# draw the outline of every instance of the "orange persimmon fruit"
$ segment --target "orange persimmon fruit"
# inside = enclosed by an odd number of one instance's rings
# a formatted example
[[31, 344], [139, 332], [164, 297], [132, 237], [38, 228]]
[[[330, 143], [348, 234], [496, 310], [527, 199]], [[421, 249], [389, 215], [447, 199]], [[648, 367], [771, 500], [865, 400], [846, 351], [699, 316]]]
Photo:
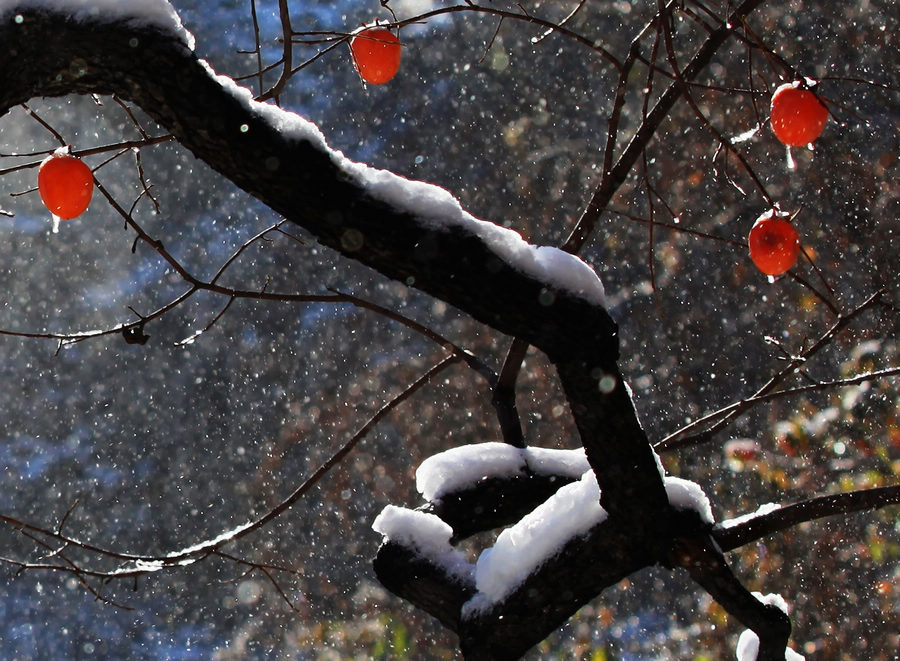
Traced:
[[777, 88], [772, 97], [770, 111], [770, 123], [774, 134], [784, 144], [790, 146], [802, 146], [812, 143], [821, 135], [829, 115], [827, 108], [814, 93], [802, 87], [799, 82], [784, 84]]
[[760, 216], [755, 222], [750, 231], [748, 239], [750, 257], [758, 269], [763, 273], [769, 276], [777, 276], [786, 272], [795, 265], [799, 255], [800, 247], [799, 234], [789, 219], [789, 214], [775, 210], [771, 210]]
[[93, 192], [93, 178], [90, 168], [78, 158], [58, 151], [48, 157], [40, 164], [38, 174], [38, 188], [42, 201], [52, 214], [63, 220], [72, 219], [82, 214], [89, 206]]
[[350, 42], [350, 49], [355, 68], [359, 76], [366, 82], [377, 85], [386, 83], [396, 76], [399, 69], [402, 55], [402, 46], [397, 36], [389, 30], [383, 27], [364, 27], [355, 33]]

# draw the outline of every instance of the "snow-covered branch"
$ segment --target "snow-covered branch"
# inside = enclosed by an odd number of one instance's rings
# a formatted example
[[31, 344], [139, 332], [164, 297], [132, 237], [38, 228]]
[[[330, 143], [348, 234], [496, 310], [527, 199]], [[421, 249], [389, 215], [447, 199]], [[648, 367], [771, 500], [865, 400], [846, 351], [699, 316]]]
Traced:
[[[428, 458], [416, 470], [417, 488], [429, 504], [415, 511], [388, 505], [372, 526], [385, 540], [376, 558], [375, 569], [380, 581], [390, 590], [437, 617], [460, 635], [466, 658], [516, 658], [566, 620], [589, 599], [641, 567], [659, 563], [670, 564], [669, 540], [676, 536], [707, 538], [713, 520], [708, 500], [698, 484], [674, 477], [664, 478], [666, 496], [672, 509], [639, 527], [609, 517], [601, 502], [599, 487], [583, 451], [540, 448], [518, 448], [500, 442], [459, 446]], [[472, 534], [507, 525], [490, 547], [484, 549], [472, 563], [451, 544]]]
[[827, 495], [783, 506], [768, 505], [761, 508], [757, 512], [719, 523], [713, 531], [713, 536], [723, 550], [728, 551], [799, 524], [825, 517], [861, 511], [869, 511], [900, 504], [900, 484], [856, 491]]
[[[178, 141], [225, 176], [313, 234], [321, 242], [388, 275], [449, 301], [493, 326], [517, 335], [527, 330], [518, 318], [528, 314], [540, 327], [566, 308], [595, 308], [608, 337], [615, 327], [602, 310], [605, 294], [596, 272], [579, 258], [552, 247], [530, 245], [512, 230], [472, 217], [445, 189], [353, 162], [329, 147], [317, 127], [298, 115], [252, 99], [251, 94], [195, 56], [183, 29], [163, 28], [154, 14], [143, 23], [121, 11], [111, 13], [78, 11], [64, 3], [27, 2], [0, 4], [4, 44], [4, 87], [0, 97], [0, 112], [36, 96], [56, 96], [74, 93], [112, 93], [133, 102], [171, 131]], [[528, 333], [552, 354], [563, 346], [562, 338], [550, 341], [551, 332], [537, 329]], [[549, 290], [557, 297], [553, 305], [540, 304], [539, 293]], [[51, 36], [62, 45], [59, 49], [44, 49], [39, 44]], [[556, 322], [552, 329], [563, 335], [572, 335]], [[467, 290], [466, 284], [478, 284], [477, 291]]]
[[[394, 279], [416, 287], [459, 308], [500, 331], [521, 338], [544, 351], [557, 366], [591, 464], [602, 485], [609, 513], [650, 511], [666, 504], [654, 457], [616, 364], [618, 356], [617, 328], [604, 307], [605, 295], [599, 278], [584, 261], [557, 248], [527, 244], [516, 232], [473, 217], [444, 189], [353, 162], [329, 147], [317, 127], [303, 118], [272, 105], [256, 102], [248, 91], [216, 73], [192, 51], [192, 41], [163, 0], [147, 3], [133, 16], [123, 9], [91, 13], [80, 0], [56, 3], [26, 0], [0, 3], [0, 38], [6, 46], [0, 57], [0, 113], [35, 96], [97, 93], [114, 95], [138, 105], [199, 158], [289, 220], [311, 232], [319, 242]], [[49, 39], [59, 46], [52, 49], [42, 47]]]

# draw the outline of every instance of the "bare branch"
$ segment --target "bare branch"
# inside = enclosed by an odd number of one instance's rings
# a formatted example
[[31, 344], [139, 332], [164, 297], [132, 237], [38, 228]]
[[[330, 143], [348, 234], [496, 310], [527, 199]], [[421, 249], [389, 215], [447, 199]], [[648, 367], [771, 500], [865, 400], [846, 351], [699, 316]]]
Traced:
[[[826, 346], [857, 317], [877, 304], [884, 292], [878, 291], [848, 313], [840, 316], [834, 324], [814, 343], [805, 349], [798, 355], [788, 360], [786, 366], [776, 373], [750, 397], [730, 405], [694, 421], [655, 444], [654, 448], [659, 452], [668, 451], [701, 444], [710, 440], [716, 434], [757, 403], [764, 401], [763, 397], [770, 393], [781, 383], [810, 358]], [[696, 428], [704, 431], [695, 432]]]
[[502, 436], [505, 442], [516, 447], [525, 447], [524, 436], [516, 402], [516, 381], [529, 347], [528, 343], [516, 337], [509, 348], [499, 375], [494, 384], [491, 401], [496, 411], [500, 425]]
[[[653, 24], [664, 18], [658, 15], [633, 42], [629, 55], [623, 65], [613, 113], [611, 118], [607, 144], [604, 156], [604, 169], [599, 183], [576, 225], [564, 244], [566, 250], [577, 253], [593, 232], [594, 227], [617, 191], [626, 180], [635, 163], [654, 135], [657, 129], [682, 94], [682, 86], [674, 81], [664, 92], [638, 128], [626, 148], [613, 165], [612, 161], [620, 113], [624, 103], [624, 90], [627, 80], [627, 74], [637, 57], [640, 42]], [[710, 34], [682, 71], [682, 77], [689, 82], [703, 70], [720, 47], [731, 35], [733, 31], [729, 26], [739, 22], [761, 4], [763, 0], [745, 0], [730, 13], [726, 23]], [[679, 3], [675, 1], [667, 4], [667, 11]]]
[[[677, 85], [681, 88], [682, 96], [695, 115], [701, 122], [704, 127], [714, 135], [720, 147], [735, 156], [747, 174], [755, 184], [760, 194], [769, 206], [775, 205], [773, 199], [756, 173], [740, 150], [712, 124], [699, 107], [693, 97], [692, 92], [680, 69], [670, 27], [667, 22], [663, 22], [663, 34], [667, 61], [673, 73]], [[664, 6], [664, 0], [657, 0], [661, 12]]]
[[601, 45], [599, 39], [592, 39], [565, 28], [563, 24], [540, 18], [526, 12], [520, 8], [521, 12], [516, 12], [488, 7], [472, 3], [461, 5], [456, 5], [438, 8], [395, 23], [397, 27], [426, 21], [432, 17], [448, 14], [464, 12], [470, 12], [494, 16], [504, 19], [523, 21], [545, 29], [545, 31], [554, 32], [579, 43], [596, 52], [607, 61], [618, 69], [621, 68], [621, 63], [611, 52]]
[[292, 39], [293, 31], [291, 26], [289, 6], [287, 0], [278, 0], [279, 14], [282, 30], [282, 39], [283, 49], [280, 64], [282, 67], [282, 72], [277, 82], [267, 91], [260, 96], [260, 100], [266, 100], [278, 97], [283, 91], [293, 74], [292, 68], [293, 56], [293, 48]]
[[726, 527], [719, 524], [713, 530], [712, 535], [723, 551], [730, 551], [749, 543], [808, 521], [835, 515], [874, 510], [900, 504], [900, 485], [890, 486], [823, 496], [785, 506], [741, 521], [739, 524]]

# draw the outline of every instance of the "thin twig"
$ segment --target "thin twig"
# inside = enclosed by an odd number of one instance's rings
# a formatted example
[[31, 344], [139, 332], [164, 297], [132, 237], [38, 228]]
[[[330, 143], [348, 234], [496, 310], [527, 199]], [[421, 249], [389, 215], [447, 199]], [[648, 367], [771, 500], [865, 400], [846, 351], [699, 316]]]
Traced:
[[[758, 176], [750, 165], [746, 158], [734, 145], [731, 140], [726, 137], [712, 124], [699, 107], [693, 97], [692, 92], [683, 75], [679, 66], [669, 24], [663, 21], [663, 37], [666, 49], [666, 57], [675, 79], [677, 85], [681, 86], [682, 96], [690, 108], [705, 128], [713, 134], [720, 146], [737, 158], [745, 171], [754, 183], [763, 198], [770, 207], [774, 205], [773, 199]], [[657, 0], [661, 12], [664, 5], [663, 0]]]
[[[586, 4], [587, 0], [579, 0], [575, 7], [558, 23], [558, 27], [563, 27], [573, 19]], [[541, 34], [532, 38], [531, 42], [535, 44], [539, 43], [552, 34], [553, 34], [554, 30], [548, 29]]]
[[[593, 233], [594, 228], [616, 192], [626, 180], [639, 156], [649, 143], [658, 128], [682, 93], [682, 87], [676, 83], [671, 83], [635, 132], [625, 149], [613, 166], [612, 161], [614, 148], [617, 141], [618, 123], [623, 105], [628, 72], [636, 60], [641, 40], [654, 23], [664, 18], [658, 14], [653, 20], [632, 43], [628, 57], [623, 64], [613, 112], [611, 117], [601, 179], [575, 226], [562, 246], [567, 252], [577, 253]], [[714, 55], [734, 32], [730, 27], [755, 9], [764, 0], [745, 0], [739, 6], [732, 10], [725, 24], [709, 35], [682, 71], [683, 78], [689, 82], [706, 66]], [[678, 4], [680, 0], [673, 0], [667, 7], [667, 11]]]
[[288, 82], [293, 74], [292, 68], [293, 58], [293, 49], [292, 39], [293, 31], [291, 26], [289, 6], [287, 0], [278, 0], [280, 23], [281, 21], [283, 49], [280, 61], [282, 68], [282, 72], [277, 82], [267, 91], [261, 95], [259, 100], [265, 100], [276, 98], [282, 93]]
[[61, 146], [65, 147], [67, 143], [63, 137], [57, 130], [44, 120], [31, 108], [26, 104], [22, 104], [22, 106], [30, 116], [49, 132], [52, 134], [55, 139], [59, 142]]
[[250, 0], [250, 7], [254, 38], [254, 53], [256, 57], [257, 71], [256, 75], [258, 82], [258, 94], [262, 96], [264, 88], [264, 76], [262, 60], [262, 54], [260, 32], [260, 28], [256, 5], [256, 0]]
[[[751, 396], [704, 416], [674, 432], [653, 446], [657, 452], [668, 451], [698, 445], [708, 441], [715, 435], [756, 404], [765, 401], [764, 397], [773, 391], [788, 376], [800, 367], [811, 357], [831, 342], [835, 337], [840, 332], [862, 313], [877, 303], [884, 291], [879, 290], [847, 314], [841, 315], [829, 329], [813, 344], [800, 353], [787, 361], [787, 365], [777, 372]], [[704, 428], [700, 433], [693, 430]]]

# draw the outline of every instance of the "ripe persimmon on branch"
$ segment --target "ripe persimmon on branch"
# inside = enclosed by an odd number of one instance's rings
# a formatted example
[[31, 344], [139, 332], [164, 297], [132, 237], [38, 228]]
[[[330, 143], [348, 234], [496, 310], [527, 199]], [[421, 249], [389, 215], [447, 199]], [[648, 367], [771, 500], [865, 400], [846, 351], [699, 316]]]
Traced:
[[[896, 377], [898, 367], [863, 368], [837, 379], [835, 366], [825, 363], [826, 377], [808, 367], [813, 357], [841, 355], [855, 319], [880, 313], [895, 325], [898, 313], [886, 287], [842, 287], [824, 261], [825, 247], [803, 235], [810, 204], [793, 197], [789, 180], [761, 147], [761, 99], [771, 99], [772, 128], [788, 149], [818, 139], [833, 106], [822, 102], [794, 63], [761, 40], [750, 23], [762, 0], [712, 8], [697, 0], [649, 3], [625, 41], [602, 31], [584, 2], [571, 3], [558, 18], [543, 18], [522, 5], [503, 7], [464, 2], [405, 17], [385, 0], [389, 21], [299, 33], [289, 0], [279, 0], [276, 39], [263, 37], [255, 0], [251, 4], [254, 68], [255, 96], [200, 58], [172, 6], [155, 0], [140, 13], [128, 3], [106, 6], [107, 13], [83, 12], [76, 0], [56, 4], [0, 1], [0, 113], [42, 96], [111, 95], [141, 138], [85, 145], [48, 158], [90, 172], [75, 156], [135, 154], [138, 189], [129, 204], [97, 167], [91, 176], [100, 203], [135, 236], [132, 251], [149, 248], [184, 289], [147, 313], [128, 305], [135, 317], [92, 332], [5, 330], [2, 335], [56, 340], [60, 347], [121, 333], [129, 344], [147, 344], [147, 330], [204, 291], [225, 301], [202, 328], [177, 345], [205, 341], [228, 321], [235, 300], [291, 305], [322, 303], [360, 307], [441, 347], [437, 358], [373, 414], [285, 498], [248, 522], [167, 554], [125, 553], [64, 534], [62, 526], [33, 525], [14, 515], [0, 517], [47, 559], [0, 558], [22, 570], [67, 572], [103, 600], [102, 581], [154, 573], [214, 557], [263, 575], [289, 606], [293, 603], [275, 573], [294, 571], [284, 563], [248, 560], [223, 548], [272, 525], [322, 483], [378, 424], [436, 377], [462, 362], [481, 379], [475, 395], [496, 411], [490, 426], [502, 443], [434, 443], [416, 475], [424, 504], [417, 510], [387, 504], [373, 524], [383, 542], [375, 557], [375, 573], [385, 588], [432, 615], [457, 636], [466, 659], [518, 658], [624, 579], [655, 566], [683, 571], [750, 632], [762, 661], [785, 658], [793, 626], [778, 597], [758, 597], [746, 568], [734, 569], [725, 553], [775, 532], [826, 516], [896, 506], [898, 487], [858, 484], [834, 493], [804, 493], [788, 505], [716, 524], [710, 499], [698, 483], [668, 474], [680, 468], [675, 449], [710, 447], [713, 436], [763, 404]], [[485, 53], [516, 29], [538, 53], [556, 39], [577, 47], [579, 64], [603, 68], [605, 111], [593, 179], [564, 215], [553, 214], [532, 244], [510, 228], [515, 219], [479, 220], [445, 189], [351, 160], [332, 147], [316, 125], [283, 107], [311, 65], [323, 66], [342, 50], [360, 77], [373, 85], [396, 85], [412, 44], [404, 34], [448, 16], [494, 20]], [[602, 223], [609, 216], [647, 225], [645, 276], [659, 306], [659, 233], [741, 253], [736, 282], [755, 264], [762, 274], [742, 295], [750, 302], [764, 281], [770, 292], [805, 291], [810, 296], [773, 346], [786, 364], [770, 369], [767, 355], [756, 366], [716, 380], [713, 355], [676, 432], [654, 443], [666, 425], [655, 419], [644, 427], [625, 376], [623, 344], [649, 364], [661, 359], [619, 329], [625, 292], [606, 290], [594, 267], [627, 229]], [[281, 217], [244, 239], [222, 260], [207, 259], [207, 277], [145, 224], [140, 214], [148, 199], [167, 227], [180, 221], [155, 198], [156, 190], [142, 167], [141, 152], [175, 142]], [[297, 252], [311, 244], [301, 230], [325, 247], [433, 300], [448, 304], [498, 338], [482, 343], [476, 330], [464, 341], [379, 302], [322, 285], [316, 294], [299, 270], [284, 269], [291, 288], [277, 291], [264, 272], [259, 287], [223, 284], [255, 249], [274, 240]], [[553, 384], [552, 437], [572, 436], [577, 449], [535, 447], [534, 421], [519, 414], [520, 394], [536, 354]], [[674, 168], [666, 145], [689, 140], [686, 125], [711, 143]], [[687, 190], [703, 182], [710, 162], [737, 160], [740, 170], [722, 173], [706, 195]], [[459, 542], [506, 527], [472, 562]], [[736, 124], [706, 97], [750, 99], [752, 109], [735, 107]], [[673, 324], [659, 311], [661, 334], [678, 332], [696, 322], [688, 310]], [[66, 132], [32, 111], [29, 115], [67, 150]], [[686, 349], [674, 341], [666, 350], [678, 370]], [[715, 506], [741, 511], [748, 505], [719, 495]], [[782, 113], [794, 93], [802, 93], [801, 111]], [[422, 440], [412, 430], [404, 440], [409, 456]], [[268, 41], [279, 43], [277, 61], [265, 63]], [[728, 83], [709, 82], [723, 71], [739, 71]], [[72, 210], [49, 201], [49, 210], [67, 218]], [[145, 129], [137, 113], [146, 113], [160, 128]], [[0, 176], [36, 166], [37, 162], [0, 170]], [[124, 563], [111, 569], [91, 567], [93, 561]], [[730, 209], [712, 212], [721, 194]], [[762, 232], [776, 221], [783, 234]], [[312, 57], [294, 51], [320, 47]]]
[[[185, 302], [198, 292], [210, 292], [226, 297], [228, 301], [222, 311], [203, 328], [180, 342], [184, 344], [192, 342], [203, 333], [209, 330], [235, 300], [244, 299], [288, 303], [315, 303], [350, 304], [394, 320], [452, 351], [471, 367], [491, 381], [497, 378], [487, 365], [471, 353], [458, 347], [432, 330], [382, 306], [355, 296], [336, 292], [325, 294], [306, 294], [260, 290], [256, 291], [224, 286], [218, 283], [226, 272], [252, 246], [276, 233], [302, 245], [303, 241], [283, 229], [285, 219], [262, 230], [242, 244], [214, 273], [210, 279], [204, 280], [196, 276], [167, 249], [160, 240], [153, 238], [134, 218], [134, 207], [142, 197], [152, 195], [142, 177], [143, 190], [128, 212], [97, 179], [91, 181], [111, 207], [136, 234], [134, 252], [139, 241], [151, 247], [178, 274], [188, 287], [181, 295], [150, 313], [142, 314], [130, 308], [137, 317], [137, 321], [123, 322], [111, 328], [91, 331], [53, 332], [16, 331], [0, 329], [0, 335], [38, 339], [50, 339], [58, 342], [58, 349], [68, 344], [120, 333], [131, 343], [143, 343], [147, 341], [144, 329], [147, 323], [156, 320]], [[142, 148], [170, 140], [172, 136], [157, 138], [105, 146], [79, 152], [79, 156], [115, 151], [119, 155], [131, 149]], [[51, 126], [30, 112], [38, 121], [63, 143], [62, 135]], [[88, 207], [85, 203], [77, 214], [69, 215], [68, 219], [80, 215]], [[27, 168], [32, 165], [18, 166], [0, 174]], [[87, 168], [73, 156], [67, 158]], [[79, 182], [75, 183], [80, 190], [85, 187]], [[75, 195], [83, 195], [78, 189]]]

